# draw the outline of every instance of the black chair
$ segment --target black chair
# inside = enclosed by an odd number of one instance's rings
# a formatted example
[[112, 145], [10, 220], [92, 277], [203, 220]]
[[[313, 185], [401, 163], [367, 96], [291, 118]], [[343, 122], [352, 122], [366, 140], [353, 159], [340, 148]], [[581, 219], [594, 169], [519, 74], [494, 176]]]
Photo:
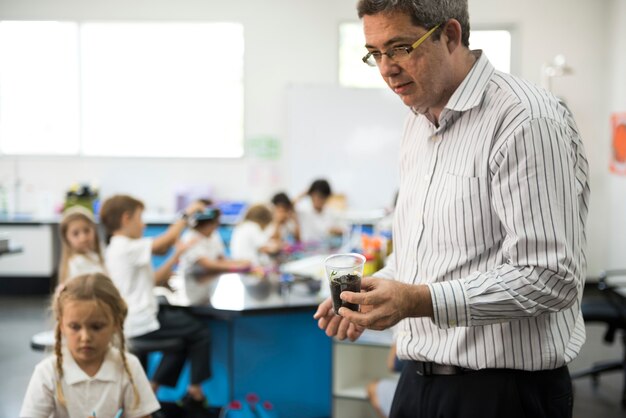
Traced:
[[138, 358], [144, 369], [147, 372], [148, 355], [153, 352], [179, 352], [185, 349], [184, 340], [180, 338], [156, 339], [146, 339], [139, 337], [129, 339], [129, 345], [128, 350]]
[[[148, 355], [153, 352], [176, 352], [184, 350], [184, 341], [178, 338], [160, 339], [147, 339], [139, 337], [137, 338], [132, 338], [128, 340], [129, 350], [132, 353], [139, 359], [145, 371], [147, 371], [147, 365]], [[30, 344], [31, 348], [36, 351], [50, 351], [53, 349], [55, 340], [54, 335], [54, 331], [48, 330], [36, 334], [31, 337]]]
[[606, 343], [613, 343], [619, 330], [623, 351], [622, 358], [594, 363], [590, 368], [572, 373], [572, 379], [576, 379], [591, 376], [593, 388], [597, 388], [599, 384], [599, 377], [603, 373], [621, 370], [623, 374], [623, 382], [621, 404], [626, 410], [626, 280], [620, 286], [613, 277], [619, 277], [626, 278], [626, 270], [611, 270], [602, 273], [598, 279], [597, 285], [589, 285], [585, 287], [581, 308], [585, 323], [595, 322], [605, 324], [607, 328], [603, 338]]

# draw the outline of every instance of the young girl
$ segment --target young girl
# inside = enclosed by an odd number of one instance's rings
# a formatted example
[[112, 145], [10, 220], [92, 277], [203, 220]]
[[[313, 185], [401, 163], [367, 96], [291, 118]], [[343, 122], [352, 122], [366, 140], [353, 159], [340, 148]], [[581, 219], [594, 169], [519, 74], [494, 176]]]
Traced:
[[189, 245], [185, 252], [180, 256], [179, 267], [179, 272], [184, 278], [185, 292], [191, 304], [200, 302], [206, 293], [199, 290], [202, 286], [198, 280], [217, 274], [225, 272], [233, 272], [250, 270], [250, 262], [246, 260], [226, 259], [224, 244], [218, 232], [220, 212], [218, 208], [208, 207], [201, 212], [197, 212], [191, 216], [188, 222], [189, 229], [184, 234], [181, 240], [183, 244]]
[[74, 206], [65, 211], [63, 218], [60, 225], [60, 233], [62, 245], [62, 251], [61, 260], [59, 268], [59, 284], [65, 283], [70, 278], [83, 274], [99, 272], [100, 273], [105, 273], [104, 261], [100, 247], [100, 242], [98, 238], [97, 227], [92, 214], [86, 209], [81, 206]]
[[127, 313], [127, 306], [113, 282], [100, 272], [78, 276], [66, 282], [54, 300], [52, 308], [56, 320], [55, 339], [55, 355], [45, 359], [37, 365], [29, 383], [20, 414], [22, 418], [74, 417], [113, 418], [122, 408], [124, 418], [147, 417], [160, 408], [138, 359], [125, 351], [123, 326]]
[[226, 259], [224, 245], [218, 232], [220, 211], [216, 208], [208, 207], [204, 211], [196, 213], [190, 217], [189, 224], [191, 228], [183, 235], [181, 242], [190, 244], [186, 251], [181, 255], [179, 263], [179, 269], [186, 274], [192, 271], [200, 270], [207, 273], [219, 273], [223, 272], [244, 270], [250, 267], [250, 261], [244, 260]]
[[264, 204], [258, 204], [250, 207], [247, 211], [243, 222], [235, 227], [232, 234], [231, 243], [231, 254], [233, 258], [248, 260], [255, 266], [272, 264], [269, 256], [280, 252], [280, 241], [268, 237], [265, 230], [272, 220], [272, 213]]

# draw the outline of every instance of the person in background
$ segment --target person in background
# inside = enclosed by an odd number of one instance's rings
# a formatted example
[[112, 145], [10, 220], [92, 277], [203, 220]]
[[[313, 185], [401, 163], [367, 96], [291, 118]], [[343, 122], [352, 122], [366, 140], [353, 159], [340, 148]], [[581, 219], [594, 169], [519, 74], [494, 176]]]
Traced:
[[342, 307], [335, 316], [329, 300], [323, 302], [314, 316], [328, 336], [356, 339], [365, 328], [380, 330], [397, 324], [396, 341], [398, 356], [407, 361], [400, 378], [391, 409], [390, 417], [572, 417], [572, 383], [567, 366], [578, 354], [586, 337], [580, 302], [586, 273], [585, 230], [590, 195], [588, 165], [582, 140], [571, 112], [556, 96], [517, 77], [495, 70], [484, 52], [470, 49], [468, 0], [358, 0], [357, 11], [363, 23], [367, 51], [362, 61], [378, 68], [382, 78], [411, 111], [406, 117], [400, 151], [400, 190], [393, 223], [394, 250], [383, 269], [362, 280], [362, 293], [342, 291], [341, 300], [361, 305], [358, 313]]
[[60, 225], [59, 229], [61, 240], [61, 256], [58, 279], [59, 285], [65, 283], [68, 279], [82, 274], [93, 273], [106, 273], [104, 259], [101, 250], [97, 227], [92, 213], [82, 206], [74, 206], [65, 210]]
[[272, 214], [269, 208], [263, 204], [256, 204], [247, 209], [243, 222], [242, 222], [234, 228], [231, 240], [231, 255], [234, 259], [247, 260], [254, 266], [267, 266], [272, 264], [270, 256], [278, 254], [281, 249], [281, 241], [267, 237], [266, 229], [272, 221]]
[[159, 305], [153, 292], [154, 286], [166, 282], [170, 277], [172, 267], [180, 254], [187, 248], [183, 245], [177, 246], [175, 253], [156, 273], [152, 270], [151, 259], [152, 253], [164, 253], [175, 243], [186, 225], [187, 219], [195, 213], [204, 209], [204, 204], [196, 201], [186, 208], [181, 217], [168, 227], [164, 233], [156, 237], [143, 237], [144, 225], [142, 218], [144, 207], [142, 202], [128, 195], [116, 195], [105, 200], [102, 206], [100, 215], [110, 241], [105, 253], [106, 266], [114, 282], [129, 306], [129, 310], [125, 325], [125, 329], [127, 337], [151, 339], [183, 339], [185, 346], [184, 352], [165, 353], [152, 379], [152, 384], [155, 392], [160, 385], [172, 387], [176, 386], [180, 372], [187, 358], [191, 360], [191, 383], [182, 404], [193, 414], [208, 411], [209, 406], [200, 384], [211, 377], [210, 358], [211, 338], [208, 327], [186, 310]]
[[225, 248], [217, 230], [219, 226], [220, 209], [212, 207], [206, 207], [203, 211], [194, 213], [189, 219], [188, 223], [190, 227], [184, 234], [181, 241], [189, 244], [185, 252], [181, 254], [178, 272], [183, 275], [187, 296], [193, 304], [197, 297], [202, 297], [201, 292], [195, 292], [195, 285], [197, 280], [204, 277], [226, 272], [237, 272], [250, 270], [251, 261], [243, 260], [226, 259]]
[[286, 193], [281, 192], [274, 195], [271, 200], [273, 211], [273, 219], [268, 228], [268, 234], [271, 239], [275, 239], [287, 243], [296, 244], [300, 242], [300, 229], [293, 203], [289, 198]]
[[161, 408], [139, 361], [134, 355], [126, 352], [124, 333], [124, 324], [127, 313], [127, 305], [110, 278], [100, 273], [92, 273], [75, 277], [63, 284], [58, 294], [53, 298], [52, 311], [56, 321], [54, 355], [46, 358], [37, 365], [28, 386], [19, 417], [26, 418], [112, 417], [122, 408], [125, 417], [148, 417]]
[[[324, 179], [318, 179], [313, 181], [308, 190], [297, 198], [297, 205], [298, 209], [297, 214], [300, 225], [300, 234], [302, 242], [324, 242], [334, 236], [342, 236], [345, 229], [342, 224], [341, 219], [337, 212], [327, 207], [327, 203], [332, 193], [331, 187], [328, 181]], [[301, 202], [307, 195], [310, 200], [310, 207]]]
[[[368, 400], [380, 418], [385, 418], [389, 417], [390, 410], [397, 385], [399, 376], [377, 379], [368, 383], [367, 388]], [[390, 372], [396, 373], [401, 372], [404, 362], [396, 357], [396, 348], [395, 344], [392, 344], [389, 350], [387, 360], [387, 367]]]

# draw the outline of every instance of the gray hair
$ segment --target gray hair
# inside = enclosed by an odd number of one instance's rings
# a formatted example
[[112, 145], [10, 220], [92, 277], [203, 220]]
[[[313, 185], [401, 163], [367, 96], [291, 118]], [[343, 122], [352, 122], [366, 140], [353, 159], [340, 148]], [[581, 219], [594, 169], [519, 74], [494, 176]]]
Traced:
[[[462, 43], [465, 47], [469, 47], [469, 39], [470, 29], [468, 7], [467, 0], [359, 0], [357, 6], [358, 16], [361, 18], [366, 15], [374, 15], [380, 13], [386, 13], [399, 12], [411, 16], [412, 20], [415, 25], [429, 29], [450, 19], [455, 19], [460, 23], [462, 30]], [[438, 39], [441, 32], [441, 27], [433, 34], [433, 38]]]

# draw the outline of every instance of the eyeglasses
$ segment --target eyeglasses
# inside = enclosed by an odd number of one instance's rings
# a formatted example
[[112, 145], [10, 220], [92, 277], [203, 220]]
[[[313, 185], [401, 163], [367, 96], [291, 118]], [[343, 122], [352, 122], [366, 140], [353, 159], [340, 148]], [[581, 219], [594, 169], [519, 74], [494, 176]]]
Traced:
[[362, 61], [368, 65], [373, 67], [380, 64], [383, 55], [387, 56], [393, 61], [397, 63], [405, 60], [409, 57], [410, 53], [422, 44], [441, 24], [438, 24], [427, 32], [410, 46], [402, 46], [394, 47], [385, 52], [377, 51], [371, 51], [362, 58]]

